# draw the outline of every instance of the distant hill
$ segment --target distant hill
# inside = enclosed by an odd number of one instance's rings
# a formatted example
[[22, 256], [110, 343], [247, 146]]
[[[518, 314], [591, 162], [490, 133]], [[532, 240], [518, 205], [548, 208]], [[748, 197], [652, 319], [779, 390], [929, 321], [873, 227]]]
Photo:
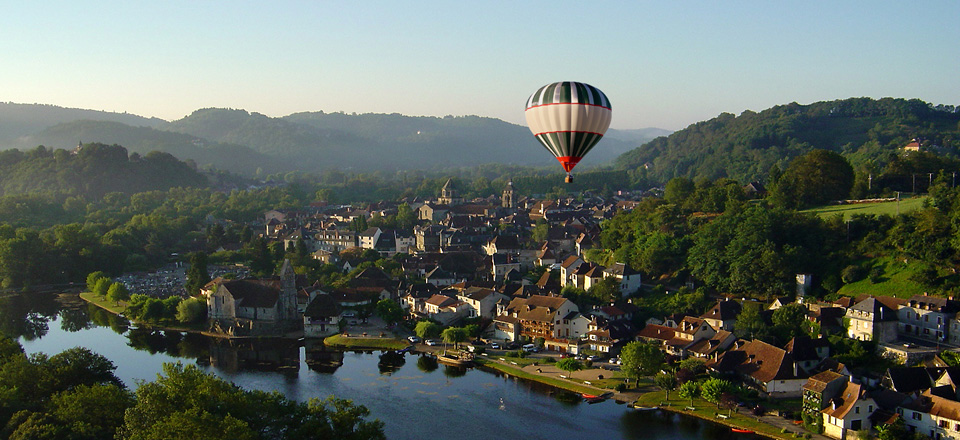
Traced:
[[25, 136], [7, 144], [24, 150], [43, 145], [53, 149], [73, 149], [79, 141], [93, 141], [111, 145], [115, 144], [123, 146], [129, 151], [144, 155], [152, 151], [162, 151], [173, 155], [182, 160], [191, 160], [200, 165], [212, 165], [221, 170], [229, 170], [240, 174], [253, 175], [259, 167], [265, 174], [287, 170], [280, 161], [270, 156], [254, 151], [248, 147], [239, 145], [211, 142], [198, 137], [146, 127], [134, 127], [119, 122], [82, 120], [54, 125], [33, 135]]
[[[172, 122], [130, 115], [42, 105], [4, 104], [0, 106], [0, 149], [30, 149], [42, 144], [50, 148], [72, 149], [79, 141], [121, 145], [141, 155], [154, 150], [170, 153], [181, 159], [190, 159], [198, 164], [250, 175], [258, 169], [265, 173], [299, 170], [313, 172], [334, 169], [360, 171], [434, 170], [497, 163], [524, 166], [559, 167], [549, 153], [537, 143], [526, 127], [480, 116], [415, 117], [396, 114], [356, 114], [313, 112], [297, 113], [277, 118], [243, 110], [225, 109], [201, 109], [182, 119]], [[579, 171], [610, 162], [622, 154], [665, 132], [659, 129], [612, 130], [582, 162]]]
[[[63, 123], [81, 120], [113, 121], [136, 127], [140, 126], [157, 128], [165, 125], [169, 122], [156, 118], [147, 118], [131, 114], [71, 108], [65, 108], [51, 105], [6, 103], [0, 102], [0, 147], [5, 142], [14, 140], [20, 137], [33, 134], [52, 126]], [[73, 143], [75, 147], [78, 140], [74, 138]]]
[[660, 137], [620, 156], [615, 162], [620, 169], [645, 169], [650, 180], [664, 182], [676, 176], [713, 179], [727, 176], [742, 182], [764, 180], [774, 163], [784, 168], [790, 159], [816, 148], [831, 150], [843, 154], [857, 170], [882, 169], [889, 163], [892, 153], [897, 153], [914, 138], [920, 138], [924, 149], [955, 158], [960, 148], [960, 116], [957, 106], [935, 106], [919, 100], [852, 98], [804, 105], [793, 103], [774, 107], [761, 112], [745, 111], [740, 116], [724, 113], [712, 119], [694, 124], [665, 137]]

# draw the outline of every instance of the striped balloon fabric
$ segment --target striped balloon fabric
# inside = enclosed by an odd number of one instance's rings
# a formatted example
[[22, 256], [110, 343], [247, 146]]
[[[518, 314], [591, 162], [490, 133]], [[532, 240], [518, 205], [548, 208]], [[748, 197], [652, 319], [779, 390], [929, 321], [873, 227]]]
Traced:
[[525, 113], [529, 128], [544, 147], [557, 157], [567, 174], [570, 182], [569, 173], [576, 165], [597, 143], [609, 127], [611, 119], [611, 105], [605, 94], [598, 89], [585, 83], [573, 82], [557, 82], [542, 87], [532, 94], [527, 101]]

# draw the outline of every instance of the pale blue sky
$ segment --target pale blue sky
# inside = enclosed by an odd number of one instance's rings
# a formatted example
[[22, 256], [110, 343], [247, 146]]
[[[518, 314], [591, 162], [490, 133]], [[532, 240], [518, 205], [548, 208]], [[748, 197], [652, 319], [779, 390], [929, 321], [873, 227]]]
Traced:
[[603, 90], [612, 101], [614, 129], [654, 127], [678, 129], [724, 112], [739, 113], [794, 101], [804, 103], [860, 96], [918, 98], [936, 104], [960, 104], [960, 1], [761, 1], [699, 2], [677, 1], [636, 2], [412, 1], [188, 1], [124, 1], [0, 1], [0, 101], [38, 103], [132, 113], [174, 120], [204, 107], [232, 107], [278, 116], [300, 111], [396, 113], [433, 116], [477, 114], [524, 125], [523, 106], [528, 95], [545, 83], [564, 80], [585, 81]]

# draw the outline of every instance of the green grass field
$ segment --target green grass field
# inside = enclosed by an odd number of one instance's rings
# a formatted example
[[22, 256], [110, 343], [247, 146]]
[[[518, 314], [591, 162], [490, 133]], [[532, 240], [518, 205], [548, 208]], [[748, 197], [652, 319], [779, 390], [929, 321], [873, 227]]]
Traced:
[[405, 348], [410, 345], [408, 342], [392, 338], [356, 337], [346, 337], [342, 335], [334, 335], [324, 339], [324, 344], [330, 346], [336, 346], [350, 348], [383, 349], [388, 350], [399, 350]]
[[908, 298], [925, 292], [928, 288], [921, 284], [916, 282], [911, 279], [922, 266], [920, 262], [906, 262], [888, 257], [881, 257], [871, 261], [870, 269], [876, 269], [880, 271], [880, 275], [876, 282], [872, 282], [869, 277], [843, 286], [838, 292], [842, 295], [855, 297], [862, 294], [878, 296], [890, 296], [902, 298]]
[[813, 213], [825, 219], [841, 213], [845, 219], [856, 214], [879, 215], [885, 214], [890, 215], [897, 215], [899, 202], [899, 210], [901, 214], [913, 211], [922, 207], [923, 203], [928, 197], [922, 195], [921, 197], [905, 198], [898, 202], [894, 201], [889, 202], [867, 203], [843, 205], [828, 205], [809, 209], [801, 212]]

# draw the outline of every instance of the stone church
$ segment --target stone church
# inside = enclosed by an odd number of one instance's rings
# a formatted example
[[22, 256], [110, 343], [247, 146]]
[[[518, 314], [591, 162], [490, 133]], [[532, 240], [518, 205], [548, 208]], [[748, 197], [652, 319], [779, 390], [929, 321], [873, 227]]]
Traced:
[[302, 330], [302, 318], [298, 311], [297, 300], [296, 275], [289, 260], [285, 260], [279, 274], [279, 278], [263, 279], [224, 280], [212, 287], [212, 291], [207, 297], [207, 307], [210, 331], [235, 336], [260, 336], [281, 335], [288, 332]]

